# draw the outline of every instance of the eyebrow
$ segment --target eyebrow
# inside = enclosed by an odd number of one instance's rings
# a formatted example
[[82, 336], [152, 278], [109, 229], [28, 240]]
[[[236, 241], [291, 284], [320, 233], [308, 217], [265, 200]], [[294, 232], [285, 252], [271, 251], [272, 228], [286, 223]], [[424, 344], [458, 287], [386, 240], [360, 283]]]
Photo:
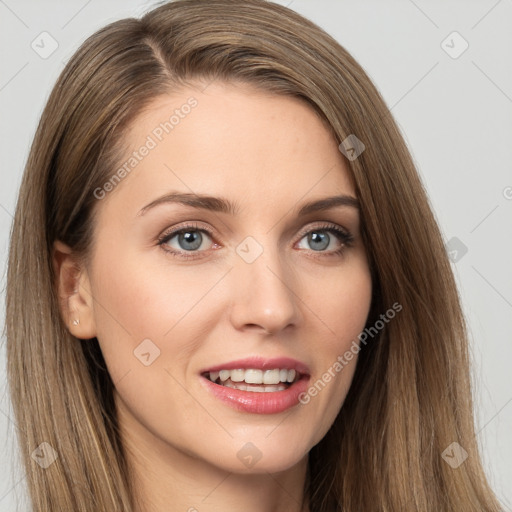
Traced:
[[[149, 210], [163, 204], [175, 203], [184, 205], [199, 209], [209, 210], [210, 211], [230, 214], [234, 216], [238, 214], [240, 210], [238, 204], [223, 198], [189, 193], [180, 193], [172, 192], [156, 199], [141, 209], [137, 215], [142, 216]], [[298, 216], [304, 216], [308, 214], [333, 208], [342, 206], [360, 209], [359, 201], [355, 197], [347, 195], [339, 195], [308, 202], [303, 204], [298, 212]]]

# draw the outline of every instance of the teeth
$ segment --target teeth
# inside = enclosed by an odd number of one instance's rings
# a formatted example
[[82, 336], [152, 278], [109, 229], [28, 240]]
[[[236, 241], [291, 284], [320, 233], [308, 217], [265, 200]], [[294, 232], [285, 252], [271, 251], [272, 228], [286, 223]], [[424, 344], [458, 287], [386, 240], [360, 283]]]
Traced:
[[276, 369], [272, 370], [266, 370], [263, 374], [263, 383], [266, 384], [278, 384], [280, 381], [280, 370]]
[[[213, 371], [209, 373], [209, 378], [212, 382], [216, 382], [220, 378], [221, 383], [225, 383], [229, 387], [233, 387], [230, 383], [240, 383], [261, 385], [262, 384], [267, 385], [258, 387], [252, 386], [254, 391], [261, 390], [283, 383], [291, 383], [295, 381], [298, 376], [294, 369], [273, 369], [269, 370], [249, 369], [235, 369], [233, 370], [227, 370]], [[243, 385], [236, 385], [237, 389], [242, 389]], [[231, 382], [227, 383], [228, 379]]]
[[237, 370], [231, 370], [231, 380], [234, 382], [240, 382], [244, 381], [245, 374], [244, 370], [240, 369], [235, 369]]
[[284, 384], [276, 385], [268, 385], [264, 386], [254, 385], [247, 385], [238, 383], [234, 383], [228, 380], [223, 386], [244, 391], [257, 392], [269, 392], [282, 391], [286, 389], [286, 387]]
[[[268, 392], [281, 391], [286, 389], [286, 386], [282, 385], [272, 386], [265, 386], [263, 391]], [[260, 387], [259, 389], [261, 389]]]
[[245, 370], [245, 377], [244, 379], [246, 383], [251, 384], [262, 384], [263, 382], [263, 374], [262, 370], [248, 369], [249, 370]]

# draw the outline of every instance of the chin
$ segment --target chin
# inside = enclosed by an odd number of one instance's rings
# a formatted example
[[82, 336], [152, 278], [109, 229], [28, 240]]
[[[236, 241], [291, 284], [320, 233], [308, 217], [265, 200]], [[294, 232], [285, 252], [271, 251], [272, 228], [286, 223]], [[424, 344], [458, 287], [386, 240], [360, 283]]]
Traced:
[[303, 462], [310, 450], [310, 446], [298, 447], [296, 443], [291, 440], [287, 442], [281, 438], [276, 437], [273, 442], [269, 440], [271, 436], [268, 439], [260, 438], [253, 441], [243, 441], [243, 442], [231, 440], [232, 449], [223, 450], [222, 456], [217, 452], [210, 454], [208, 458], [210, 463], [224, 470], [237, 474], [258, 474], [277, 473], [286, 471]]

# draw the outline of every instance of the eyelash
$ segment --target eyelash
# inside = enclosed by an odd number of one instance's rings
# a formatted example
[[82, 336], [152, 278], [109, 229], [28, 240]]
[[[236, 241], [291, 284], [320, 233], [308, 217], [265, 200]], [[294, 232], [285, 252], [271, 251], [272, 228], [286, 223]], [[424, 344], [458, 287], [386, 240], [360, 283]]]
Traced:
[[[328, 252], [311, 250], [312, 253], [320, 253], [312, 257], [319, 258], [340, 256], [344, 252], [347, 247], [352, 247], [354, 240], [353, 234], [331, 223], [325, 223], [303, 231], [299, 235], [298, 242], [307, 235], [313, 232], [321, 232], [334, 233], [339, 239], [342, 245], [336, 250]], [[162, 234], [158, 238], [157, 244], [168, 254], [174, 257], [182, 259], [195, 259], [199, 256], [195, 255], [204, 251], [178, 251], [165, 248], [165, 244], [177, 235], [187, 232], [194, 231], [205, 233], [212, 239], [214, 238], [213, 232], [209, 229], [196, 223], [190, 223], [186, 225]]]

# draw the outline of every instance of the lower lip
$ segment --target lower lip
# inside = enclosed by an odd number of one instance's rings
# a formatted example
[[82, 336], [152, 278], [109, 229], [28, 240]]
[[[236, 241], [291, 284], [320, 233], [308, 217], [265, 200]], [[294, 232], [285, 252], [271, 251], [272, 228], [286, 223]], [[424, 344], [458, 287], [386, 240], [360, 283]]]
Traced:
[[308, 376], [303, 376], [284, 391], [266, 392], [257, 392], [245, 391], [236, 389], [213, 383], [207, 377], [200, 377], [203, 383], [211, 393], [226, 404], [240, 411], [257, 414], [274, 414], [283, 412], [299, 403], [299, 396], [306, 391], [309, 378]]

